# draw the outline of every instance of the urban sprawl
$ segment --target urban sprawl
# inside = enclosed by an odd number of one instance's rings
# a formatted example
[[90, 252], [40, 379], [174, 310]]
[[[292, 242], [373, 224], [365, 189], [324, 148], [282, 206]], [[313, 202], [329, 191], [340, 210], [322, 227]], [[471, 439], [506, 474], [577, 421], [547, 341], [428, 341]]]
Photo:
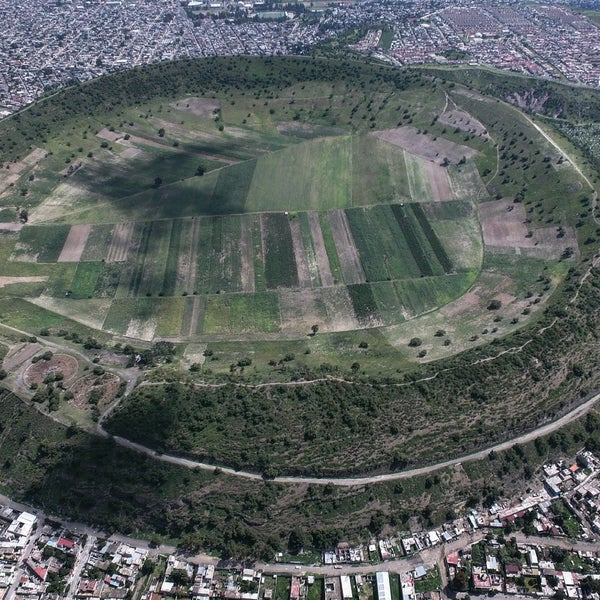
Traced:
[[523, 5], [499, 2], [484, 4], [470, 0], [417, 0], [410, 2], [395, 0], [367, 0], [360, 2], [337, 2], [275, 3], [271, 0], [159, 0], [86, 1], [66, 0], [0, 0], [0, 17], [4, 25], [0, 39], [0, 116], [5, 116], [32, 102], [44, 92], [119, 70], [157, 61], [216, 55], [280, 55], [309, 53], [318, 43], [345, 34], [362, 32], [360, 41], [353, 40], [353, 49], [399, 65], [426, 63], [458, 63], [480, 65], [591, 86], [600, 86], [600, 27], [591, 19], [570, 7], [555, 1], [553, 5], [532, 2]]
[[541, 488], [517, 499], [500, 501], [484, 509], [474, 509], [437, 528], [400, 533], [374, 539], [359, 547], [344, 542], [319, 554], [300, 549], [293, 555], [276, 554], [271, 563], [244, 564], [203, 555], [181, 554], [177, 549], [118, 536], [108, 536], [86, 526], [65, 523], [5, 499], [0, 509], [0, 600], [40, 600], [97, 598], [159, 600], [182, 597], [200, 600], [219, 598], [254, 600], [442, 600], [450, 596], [465, 600], [472, 594], [493, 595], [505, 600], [526, 596], [578, 600], [598, 597], [600, 590], [600, 545], [595, 541], [600, 534], [600, 458], [589, 451], [581, 451], [572, 463], [563, 461], [544, 464]]

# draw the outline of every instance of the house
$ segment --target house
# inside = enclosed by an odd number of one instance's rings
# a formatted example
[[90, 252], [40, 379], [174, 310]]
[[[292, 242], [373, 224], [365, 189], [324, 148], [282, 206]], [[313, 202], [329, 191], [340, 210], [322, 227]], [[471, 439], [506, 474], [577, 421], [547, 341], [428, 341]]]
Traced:
[[376, 572], [376, 578], [377, 596], [378, 600], [392, 600], [390, 581], [388, 572]]

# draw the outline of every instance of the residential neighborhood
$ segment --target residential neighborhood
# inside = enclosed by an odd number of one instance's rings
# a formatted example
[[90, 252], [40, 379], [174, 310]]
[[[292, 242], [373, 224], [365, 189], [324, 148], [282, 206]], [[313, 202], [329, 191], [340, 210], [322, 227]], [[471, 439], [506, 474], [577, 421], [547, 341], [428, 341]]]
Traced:
[[50, 0], [35, 3], [0, 0], [0, 15], [4, 25], [0, 53], [0, 118], [26, 106], [42, 95], [65, 85], [82, 82], [115, 71], [149, 63], [188, 57], [223, 55], [272, 55], [307, 54], [325, 40], [367, 29], [364, 37], [350, 46], [355, 50], [398, 65], [429, 63], [481, 65], [503, 70], [598, 87], [600, 83], [600, 27], [593, 19], [556, 0], [552, 4], [534, 2], [521, 5], [510, 3], [479, 4], [471, 0], [417, 0], [412, 3], [382, 0], [283, 3], [260, 0], [237, 1], [183, 0], [86, 0], [81, 2]]
[[324, 549], [320, 556], [308, 549], [292, 555], [279, 553], [271, 563], [244, 563], [203, 555], [188, 555], [173, 548], [96, 532], [83, 525], [67, 524], [38, 512], [13, 508], [7, 503], [0, 508], [0, 599], [7, 600], [18, 598], [37, 600], [64, 598], [71, 600], [88, 598], [161, 600], [180, 596], [194, 599], [225, 598], [248, 600], [356, 600], [374, 598], [381, 600], [440, 600], [449, 596], [460, 598], [472, 594], [580, 599], [590, 597], [600, 589], [600, 558], [598, 497], [600, 493], [600, 457], [588, 451], [581, 451], [570, 464], [564, 461], [550, 462], [543, 466], [543, 488], [518, 498], [502, 500], [485, 509], [474, 509], [438, 527], [371, 539], [362, 544], [340, 543], [337, 547]]

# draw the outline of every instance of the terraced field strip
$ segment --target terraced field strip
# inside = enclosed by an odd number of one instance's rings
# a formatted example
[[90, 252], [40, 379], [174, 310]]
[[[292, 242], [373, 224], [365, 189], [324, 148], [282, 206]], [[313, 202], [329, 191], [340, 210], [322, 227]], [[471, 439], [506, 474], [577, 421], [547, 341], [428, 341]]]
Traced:
[[297, 272], [298, 274], [298, 284], [300, 288], [311, 288], [311, 279], [308, 264], [300, 229], [300, 223], [298, 217], [289, 222], [293, 246]]
[[392, 205], [392, 211], [401, 230], [406, 239], [409, 248], [422, 275], [425, 276], [432, 276], [434, 273], [426, 252], [423, 247], [419, 239], [416, 229], [418, 226], [408, 213], [404, 207], [400, 205]]
[[[312, 211], [307, 213], [306, 212], [315, 254], [315, 258], [317, 263], [321, 282], [321, 285], [326, 287], [334, 285], [334, 278], [330, 267], [329, 254], [327, 250], [321, 225], [320, 214]], [[339, 270], [339, 260], [336, 252], [334, 257], [337, 261]], [[332, 240], [332, 251], [336, 250]]]
[[165, 297], [160, 299], [157, 309], [157, 322], [155, 334], [157, 336], [174, 338], [180, 336], [185, 309], [185, 298], [181, 296], [175, 297]]
[[194, 259], [193, 248], [193, 232], [195, 219], [175, 219], [173, 225], [169, 247], [169, 251], [165, 276], [163, 283], [163, 291], [164, 295], [179, 295], [193, 292], [188, 287], [188, 282], [190, 275], [190, 261]]
[[205, 306], [206, 304], [205, 299], [195, 295], [193, 298], [187, 298], [186, 309], [184, 313], [182, 328], [182, 335], [186, 335], [192, 337], [197, 334], [202, 332]]
[[431, 201], [433, 198], [433, 194], [429, 180], [429, 173], [423, 167], [424, 160], [410, 153], [405, 151], [404, 155], [411, 197], [413, 202], [418, 202]]
[[395, 265], [397, 270], [395, 270], [393, 279], [408, 279], [421, 276], [422, 274], [407, 240], [401, 228], [396, 219], [391, 204], [381, 207], [387, 227], [396, 246], [398, 261]]
[[[176, 290], [182, 288], [181, 281], [180, 262], [189, 256], [191, 220], [175, 219], [172, 223], [168, 247], [168, 251], [164, 276], [161, 289], [161, 293], [165, 296], [171, 296], [175, 294]], [[187, 275], [187, 264], [182, 271]], [[181, 246], [188, 246], [183, 248]]]
[[151, 295], [157, 295], [162, 292], [169, 250], [169, 246], [173, 221], [167, 220], [165, 221], [153, 221], [151, 224], [150, 235], [146, 249], [138, 295]]
[[453, 266], [442, 244], [432, 228], [420, 204], [411, 204], [406, 207], [412, 211], [436, 256], [445, 273], [449, 273], [453, 271]]
[[327, 320], [327, 311], [321, 295], [321, 289], [282, 289], [278, 290], [279, 303], [281, 318], [281, 331], [287, 331], [298, 332], [304, 330], [308, 335], [311, 331], [311, 327], [316, 323], [323, 327]]
[[347, 287], [353, 307], [359, 323], [363, 327], [376, 327], [382, 325], [381, 317], [379, 313], [377, 303], [373, 294], [370, 284], [359, 284], [357, 285], [348, 285]]
[[321, 288], [321, 296], [327, 315], [326, 331], [352, 331], [360, 328], [359, 322], [355, 315], [353, 304], [346, 286], [331, 286], [333, 287]]
[[132, 236], [135, 224], [134, 222], [120, 222], [114, 228], [112, 238], [106, 257], [106, 262], [125, 262], [127, 259]]
[[252, 211], [278, 210], [282, 211], [313, 210], [320, 208], [339, 208], [351, 205], [352, 191], [352, 136], [345, 136], [315, 139], [292, 145], [279, 151], [266, 154], [258, 159], [251, 186], [248, 192], [247, 210]]
[[90, 233], [87, 239], [86, 244], [80, 259], [82, 261], [99, 261], [104, 260], [108, 262], [108, 254], [113, 236], [113, 232], [114, 228], [120, 225], [92, 225]]
[[366, 278], [349, 225], [346, 214], [341, 208], [336, 210], [328, 211], [327, 216], [331, 227], [331, 231], [339, 259], [343, 280], [347, 284], [366, 283]]
[[254, 291], [259, 292], [266, 291], [265, 271], [264, 260], [264, 241], [262, 235], [262, 222], [259, 214], [253, 214], [246, 217], [250, 219], [252, 235], [253, 253], [254, 283]]
[[263, 240], [266, 287], [271, 290], [280, 287], [298, 287], [299, 282], [293, 243], [288, 216], [283, 213], [262, 213], [261, 220], [262, 236]]
[[383, 281], [391, 278], [389, 271], [386, 266], [387, 258], [386, 253], [381, 242], [381, 231], [373, 222], [372, 218], [373, 214], [370, 209], [357, 208], [346, 211], [346, 216], [359, 258], [363, 270], [367, 281]]
[[79, 262], [83, 253], [91, 229], [91, 225], [87, 224], [72, 225], [57, 262]]
[[181, 257], [180, 260], [181, 288], [188, 293], [193, 293], [196, 289], [196, 283], [198, 264], [198, 255], [196, 251], [200, 233], [200, 219], [193, 217], [192, 224], [191, 239], [189, 247], [189, 253], [187, 259], [187, 273], [181, 264]]
[[215, 271], [220, 274], [220, 289], [234, 292], [243, 291], [242, 281], [241, 235], [241, 215], [233, 215], [231, 216], [223, 217], [221, 221], [221, 248], [218, 257], [218, 269]]
[[311, 226], [308, 219], [308, 213], [302, 211], [298, 216], [301, 238], [304, 249], [311, 285], [314, 288], [321, 287], [321, 278], [319, 272], [319, 266], [316, 255], [311, 232]]
[[212, 217], [203, 217], [198, 219], [199, 223], [199, 230], [197, 238], [197, 244], [195, 247], [195, 252], [197, 259], [197, 272], [196, 287], [198, 292], [207, 293], [213, 293], [217, 291], [211, 288], [211, 253], [213, 229]]
[[373, 296], [377, 305], [377, 311], [381, 318], [383, 325], [394, 325], [405, 320], [405, 316], [403, 304], [398, 296], [394, 282], [390, 281], [384, 281], [382, 282], [375, 282], [370, 284]]
[[255, 265], [254, 252], [253, 229], [253, 224], [249, 215], [243, 215], [241, 218], [241, 226], [239, 248], [241, 263], [241, 269], [240, 274], [241, 282], [241, 291], [248, 293], [252, 293], [256, 291], [255, 280]]
[[129, 252], [134, 256], [128, 262], [127, 269], [120, 285], [117, 291], [117, 296], [122, 296], [121, 289], [127, 287], [126, 296], [131, 297], [137, 296], [140, 288], [142, 277], [144, 262], [149, 242], [151, 230], [151, 222], [144, 222], [137, 225], [136, 229], [132, 234], [130, 249]]

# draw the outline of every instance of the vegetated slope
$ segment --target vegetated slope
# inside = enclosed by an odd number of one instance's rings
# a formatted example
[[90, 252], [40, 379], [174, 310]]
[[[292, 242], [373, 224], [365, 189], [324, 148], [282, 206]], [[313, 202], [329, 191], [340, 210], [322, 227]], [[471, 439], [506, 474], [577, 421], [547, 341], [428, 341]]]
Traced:
[[49, 514], [96, 525], [103, 530], [180, 542], [184, 550], [218, 550], [226, 557], [272, 559], [274, 552], [287, 549], [291, 533], [302, 538], [304, 547], [320, 550], [343, 541], [409, 527], [409, 520], [418, 516], [426, 527], [453, 517], [456, 505], [476, 506], [481, 501], [490, 504], [500, 497], [517, 493], [540, 465], [547, 460], [547, 453], [570, 456], [584, 445], [592, 450], [600, 447], [600, 424], [596, 413], [560, 432], [506, 452], [495, 453], [487, 460], [397, 482], [342, 488], [331, 486], [281, 485], [232, 477], [218, 471], [210, 472], [189, 469], [161, 462], [118, 446], [114, 442], [67, 428], [42, 415], [9, 393], [0, 394], [0, 462], [2, 466], [1, 490], [15, 498], [43, 508]]
[[[485, 347], [428, 367], [397, 382], [364, 383], [335, 381], [255, 388], [231, 385], [215, 388], [182, 386], [175, 384], [142, 386], [122, 404], [107, 423], [108, 430], [166, 452], [178, 453], [240, 468], [250, 468], [261, 472], [302, 473], [327, 476], [374, 472], [434, 462], [450, 455], [461, 454], [516, 433], [529, 430], [563, 412], [600, 384], [600, 378], [593, 367], [600, 313], [600, 275], [594, 268], [581, 287], [575, 303], [568, 302], [583, 275], [574, 268], [567, 279], [566, 289], [559, 295], [561, 306], [547, 311], [532, 330], [523, 331]], [[320, 374], [306, 371], [297, 374], [309, 379]]]

